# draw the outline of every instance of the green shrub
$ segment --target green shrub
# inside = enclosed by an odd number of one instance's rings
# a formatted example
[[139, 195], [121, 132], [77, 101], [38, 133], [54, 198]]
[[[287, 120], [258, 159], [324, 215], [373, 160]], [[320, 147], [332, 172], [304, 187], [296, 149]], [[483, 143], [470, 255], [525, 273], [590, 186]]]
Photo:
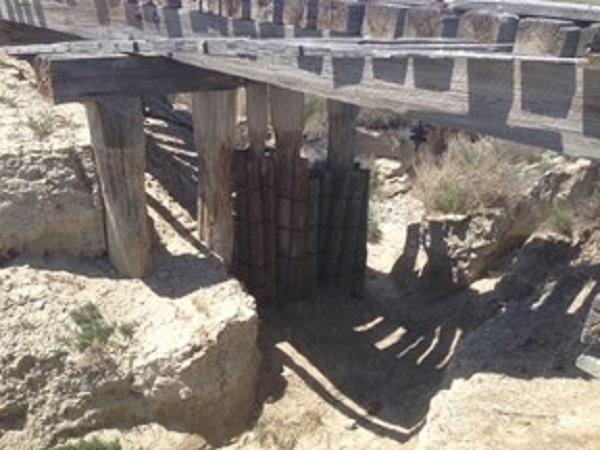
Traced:
[[522, 189], [523, 179], [518, 169], [518, 164], [525, 160], [523, 156], [517, 156], [512, 152], [495, 148], [491, 142], [483, 139], [475, 142], [468, 141], [464, 136], [458, 135], [449, 140], [448, 151], [441, 156], [429, 155], [420, 156], [419, 160], [415, 167], [415, 194], [425, 205], [428, 211], [445, 213], [464, 214], [471, 213], [482, 207], [501, 207], [512, 208], [517, 202], [518, 194]]
[[573, 211], [565, 201], [555, 201], [549, 210], [546, 220], [546, 223], [550, 229], [565, 235], [571, 235], [573, 228]]
[[58, 122], [57, 118], [50, 112], [47, 111], [36, 116], [28, 116], [26, 124], [30, 129], [33, 133], [36, 138], [41, 141], [51, 136]]
[[305, 98], [304, 115], [305, 131], [305, 135], [310, 139], [318, 138], [325, 135], [327, 131], [327, 114], [326, 101], [320, 97], [312, 95], [306, 95]]
[[473, 197], [472, 193], [465, 184], [456, 179], [440, 179], [431, 189], [431, 205], [434, 210], [447, 214], [452, 213], [467, 213], [471, 206], [475, 207], [476, 201]]
[[119, 325], [118, 328], [119, 332], [125, 337], [129, 339], [131, 339], [135, 333], [137, 328], [137, 324], [129, 322], [131, 323], [124, 323]]
[[106, 344], [116, 329], [116, 325], [107, 323], [102, 316], [95, 305], [89, 303], [71, 312], [71, 317], [80, 329], [76, 337], [76, 344], [79, 351], [83, 351], [95, 344]]

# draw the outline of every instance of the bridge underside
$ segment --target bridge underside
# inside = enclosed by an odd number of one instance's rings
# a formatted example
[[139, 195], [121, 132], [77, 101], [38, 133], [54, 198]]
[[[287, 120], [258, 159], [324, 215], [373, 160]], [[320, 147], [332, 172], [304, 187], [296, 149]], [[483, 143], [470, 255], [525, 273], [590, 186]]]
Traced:
[[[144, 95], [192, 92], [194, 137], [199, 156], [198, 222], [201, 239], [262, 298], [309, 296], [316, 284], [326, 280], [359, 295], [366, 262], [366, 244], [368, 173], [355, 166], [355, 122], [360, 106], [387, 109], [433, 124], [490, 135], [575, 156], [600, 158], [600, 64], [592, 51], [600, 40], [600, 25], [552, 19], [523, 18], [512, 14], [476, 10], [468, 12], [341, 0], [203, 0], [202, 6], [117, 0], [35, 1], [0, 0], [0, 36], [6, 43], [24, 40], [33, 45], [3, 47], [10, 54], [26, 58], [35, 65], [42, 93], [56, 103], [79, 101], [86, 105], [107, 217], [106, 225], [111, 261], [121, 273], [138, 278], [149, 270], [151, 258], [143, 175], [145, 147], [141, 99]], [[304, 92], [327, 98], [329, 121], [329, 146], [326, 167], [314, 167], [299, 155], [303, 142]], [[245, 86], [250, 150], [241, 157], [233, 152], [236, 88]], [[275, 149], [266, 149], [269, 112], [276, 139]]]
[[[600, 72], [581, 52], [584, 31], [571, 23], [522, 24], [526, 21], [504, 13], [466, 13], [461, 16], [423, 8], [368, 5], [323, 0], [311, 11], [312, 0], [274, 1], [271, 10], [258, 10], [255, 1], [204, 0], [203, 10], [157, 6], [152, 3], [91, 1], [65, 2], [38, 0], [31, 3], [3, 0], [0, 6], [1, 29], [18, 23], [54, 31], [60, 40], [66, 36], [97, 40], [93, 43], [51, 48], [31, 48], [30, 53], [56, 53], [48, 59], [84, 57], [88, 65], [91, 57], [117, 53], [141, 57], [161, 55], [180, 63], [238, 78], [256, 81], [366, 107], [384, 108], [435, 124], [483, 133], [576, 156], [596, 158], [600, 156]], [[524, 43], [528, 31], [535, 38], [557, 41], [542, 51], [533, 51]], [[165, 66], [163, 71], [177, 73], [177, 65]], [[266, 21], [249, 20], [254, 15]], [[177, 77], [184, 84], [185, 77]]]

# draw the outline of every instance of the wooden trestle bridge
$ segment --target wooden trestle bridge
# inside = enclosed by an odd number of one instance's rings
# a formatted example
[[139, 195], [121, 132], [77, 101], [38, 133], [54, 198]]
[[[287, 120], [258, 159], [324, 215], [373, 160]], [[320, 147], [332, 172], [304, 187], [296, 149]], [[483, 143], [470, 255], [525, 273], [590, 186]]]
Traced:
[[[55, 103], [82, 102], [86, 105], [105, 206], [109, 253], [114, 266], [125, 275], [139, 278], [151, 267], [150, 237], [144, 191], [145, 143], [141, 99], [145, 95], [190, 92], [193, 97], [193, 123], [199, 159], [199, 226], [202, 240], [238, 274], [260, 298], [273, 299], [278, 291], [289, 297], [311, 296], [317, 282], [331, 282], [359, 294], [365, 266], [368, 173], [354, 165], [354, 122], [360, 106], [387, 109], [434, 124], [482, 133], [575, 156], [600, 158], [600, 59], [594, 52], [600, 44], [600, 8], [543, 2], [493, 1], [419, 4], [415, 1], [271, 0], [0, 0], [0, 43], [8, 53], [31, 60], [37, 72], [41, 92]], [[327, 163], [315, 168], [299, 156], [303, 140], [304, 92], [328, 98], [330, 137]], [[246, 89], [250, 150], [234, 153], [235, 91], [242, 86]], [[265, 149], [269, 112], [276, 137], [275, 149]]]

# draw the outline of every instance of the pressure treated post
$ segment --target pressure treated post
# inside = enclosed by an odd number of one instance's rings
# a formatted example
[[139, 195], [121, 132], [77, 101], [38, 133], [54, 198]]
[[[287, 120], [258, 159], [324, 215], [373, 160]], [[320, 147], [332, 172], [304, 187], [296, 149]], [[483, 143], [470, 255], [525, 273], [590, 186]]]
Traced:
[[231, 168], [233, 152], [233, 144], [236, 121], [236, 90], [198, 92], [194, 94], [192, 103], [195, 144], [199, 155], [198, 176], [199, 180], [198, 203], [198, 219], [200, 238], [210, 250], [222, 258], [225, 264], [230, 267], [233, 249], [234, 228], [232, 204], [230, 192], [231, 186]]
[[136, 278], [143, 276], [151, 267], [151, 237], [148, 220], [144, 182], [145, 162], [146, 149], [141, 102], [139, 98], [118, 98], [114, 97], [88, 102], [86, 106], [92, 142], [105, 208], [105, 218], [109, 257], [115, 268], [123, 275]]
[[268, 94], [267, 85], [262, 83], [250, 82], [246, 87], [246, 102], [248, 130], [248, 134], [250, 145], [250, 149], [258, 155], [262, 153], [264, 149], [268, 130]]

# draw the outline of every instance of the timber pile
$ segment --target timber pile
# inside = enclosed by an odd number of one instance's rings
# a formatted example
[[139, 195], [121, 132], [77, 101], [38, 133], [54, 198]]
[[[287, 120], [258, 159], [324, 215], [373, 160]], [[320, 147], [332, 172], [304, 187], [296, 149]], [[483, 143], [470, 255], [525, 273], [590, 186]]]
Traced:
[[233, 161], [232, 189], [234, 220], [234, 245], [231, 272], [244, 283], [260, 304], [284, 303], [315, 299], [317, 285], [333, 285], [352, 295], [362, 296], [367, 254], [367, 222], [369, 171], [357, 166], [349, 170], [335, 171], [323, 164], [312, 167], [307, 159], [296, 158], [291, 173], [278, 171], [271, 151], [260, 155], [247, 150], [235, 151]]
[[358, 166], [348, 170], [333, 170], [325, 166], [321, 166], [317, 170], [319, 182], [319, 199], [318, 212], [319, 216], [318, 241], [318, 278], [321, 283], [334, 285], [353, 295], [362, 296], [363, 291], [367, 252], [367, 223], [368, 207], [369, 171]]
[[275, 223], [275, 199], [273, 159], [270, 154], [258, 155], [254, 152], [244, 150], [234, 152], [232, 171], [232, 188], [234, 223], [234, 242], [231, 272], [244, 283], [259, 303], [272, 303], [275, 297], [276, 273], [275, 248], [276, 244]]

